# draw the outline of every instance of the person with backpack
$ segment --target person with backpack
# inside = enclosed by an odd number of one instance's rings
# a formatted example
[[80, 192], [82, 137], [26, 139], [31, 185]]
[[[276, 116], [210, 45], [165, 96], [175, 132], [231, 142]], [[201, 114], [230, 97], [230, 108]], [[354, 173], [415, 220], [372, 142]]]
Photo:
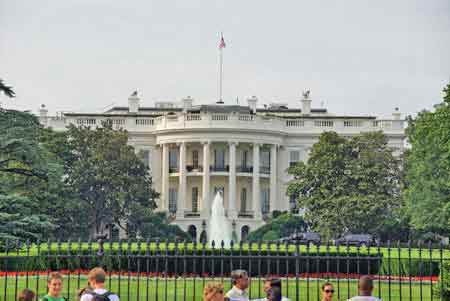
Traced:
[[89, 272], [88, 277], [88, 281], [90, 286], [92, 290], [87, 291], [81, 296], [80, 301], [121, 301], [117, 295], [110, 292], [105, 288], [106, 273], [102, 268], [96, 267]]

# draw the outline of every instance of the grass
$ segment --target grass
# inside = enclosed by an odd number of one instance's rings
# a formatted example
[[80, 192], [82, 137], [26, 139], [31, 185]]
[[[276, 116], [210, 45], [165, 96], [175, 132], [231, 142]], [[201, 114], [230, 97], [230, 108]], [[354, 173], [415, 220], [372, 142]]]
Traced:
[[[210, 278], [183, 279], [161, 278], [125, 277], [120, 278], [116, 277], [108, 278], [107, 283], [111, 291], [120, 295], [121, 301], [142, 300], [155, 300], [159, 301], [174, 300], [202, 300], [201, 292], [205, 282], [214, 280]], [[428, 282], [419, 283], [415, 282], [411, 284], [395, 282], [389, 283], [384, 281], [380, 282], [376, 281], [374, 295], [381, 296], [383, 300], [431, 300], [431, 291], [432, 285]], [[39, 297], [46, 293], [46, 277], [31, 277], [19, 276], [17, 277], [0, 278], [0, 300], [17, 300], [16, 292], [20, 292], [23, 288], [28, 287], [38, 292]], [[325, 279], [311, 279], [307, 281], [303, 279], [299, 279], [297, 288], [295, 279], [283, 279], [283, 295], [293, 300], [318, 300], [318, 295], [320, 291], [320, 285], [326, 281]], [[341, 279], [338, 283], [335, 279], [331, 281], [335, 287], [335, 300], [345, 300], [356, 294], [356, 280]], [[84, 286], [86, 282], [85, 276], [72, 275], [65, 278], [63, 294], [70, 300], [75, 300], [77, 288]], [[253, 278], [251, 282], [250, 295], [251, 299], [263, 297], [262, 286], [262, 279]], [[229, 279], [216, 278], [215, 280], [222, 281], [227, 291], [231, 286]]]

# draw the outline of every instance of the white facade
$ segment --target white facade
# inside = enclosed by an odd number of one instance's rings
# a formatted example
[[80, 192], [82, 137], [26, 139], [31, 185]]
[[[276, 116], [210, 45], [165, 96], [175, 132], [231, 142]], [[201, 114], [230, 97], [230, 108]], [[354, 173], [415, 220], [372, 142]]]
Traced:
[[[290, 178], [286, 171], [289, 165], [301, 160], [306, 160], [309, 150], [323, 131], [334, 131], [345, 136], [357, 135], [362, 132], [382, 130], [388, 136], [390, 146], [400, 153], [404, 146], [404, 122], [396, 110], [392, 119], [382, 120], [369, 116], [364, 117], [350, 116], [333, 116], [324, 109], [310, 109], [311, 102], [306, 94], [303, 102], [303, 110], [277, 106], [255, 110], [247, 106], [207, 105], [193, 106], [193, 101], [190, 97], [183, 99], [182, 106], [176, 107], [168, 103], [159, 104], [151, 108], [141, 108], [135, 92], [129, 101], [133, 109], [126, 107], [117, 107], [100, 114], [71, 113], [56, 117], [50, 117], [41, 113], [41, 121], [44, 126], [52, 127], [57, 130], [64, 130], [68, 124], [95, 126], [100, 126], [105, 121], [111, 122], [115, 128], [125, 128], [130, 134], [130, 143], [139, 151], [143, 151], [146, 161], [150, 166], [155, 188], [160, 194], [158, 210], [169, 212], [174, 222], [186, 231], [195, 229], [198, 239], [207, 226], [210, 213], [210, 206], [216, 191], [220, 189], [224, 195], [224, 205], [229, 219], [233, 221], [233, 229], [240, 239], [248, 232], [264, 224], [264, 217], [275, 210], [283, 211], [293, 209], [286, 192], [286, 186]], [[249, 102], [253, 107], [254, 96]]]

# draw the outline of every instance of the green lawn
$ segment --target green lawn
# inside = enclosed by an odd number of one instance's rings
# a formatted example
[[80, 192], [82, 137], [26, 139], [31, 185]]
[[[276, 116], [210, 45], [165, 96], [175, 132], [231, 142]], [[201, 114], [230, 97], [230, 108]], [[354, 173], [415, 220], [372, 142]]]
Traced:
[[[211, 278], [184, 279], [180, 277], [176, 282], [172, 279], [156, 278], [135, 278], [121, 277], [119, 288], [119, 278], [115, 277], [107, 280], [111, 290], [119, 294], [122, 301], [141, 300], [202, 300], [201, 296], [202, 288], [205, 282], [212, 280]], [[414, 283], [410, 286], [406, 283], [396, 283], [381, 282], [381, 286], [376, 280], [375, 295], [379, 296], [379, 290], [381, 287], [381, 296], [383, 300], [432, 300], [431, 294], [430, 290], [431, 286], [429, 282], [424, 282], [422, 286], [422, 298], [421, 295], [421, 287], [418, 283]], [[31, 277], [27, 280], [24, 276], [16, 278], [0, 278], [0, 300], [5, 300], [10, 301], [17, 300], [15, 295], [16, 287], [18, 291], [26, 287], [30, 287], [41, 295], [45, 294], [46, 281], [45, 276], [38, 279], [35, 277]], [[287, 280], [283, 280], [283, 295], [288, 297], [292, 300], [317, 300], [320, 285], [326, 280], [324, 279], [316, 280], [312, 279], [308, 282], [303, 279], [299, 280], [298, 291], [297, 295], [296, 283], [296, 279], [289, 279], [289, 285], [287, 285]], [[335, 286], [335, 300], [345, 300], [350, 296], [356, 294], [356, 280], [349, 281], [340, 279], [339, 284], [335, 280], [331, 281]], [[82, 276], [79, 280], [76, 275], [71, 275], [70, 279], [66, 277], [64, 283], [64, 296], [66, 296], [71, 300], [75, 300], [76, 291], [79, 286], [83, 286], [86, 282], [86, 278]], [[262, 280], [253, 278], [251, 282], [251, 300], [262, 296]], [[230, 283], [229, 279], [222, 279], [226, 289], [230, 289]], [[221, 280], [219, 277], [215, 280]]]

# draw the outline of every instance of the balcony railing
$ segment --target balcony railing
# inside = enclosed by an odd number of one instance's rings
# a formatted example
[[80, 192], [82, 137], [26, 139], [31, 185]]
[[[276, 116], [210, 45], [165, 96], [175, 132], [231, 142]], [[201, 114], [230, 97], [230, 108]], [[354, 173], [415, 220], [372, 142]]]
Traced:
[[270, 174], [270, 166], [260, 166], [260, 173], [265, 174]]
[[78, 114], [69, 114], [59, 118], [50, 116], [40, 117], [41, 122], [46, 126], [50, 126], [56, 129], [63, 130], [69, 124], [74, 124], [80, 126], [102, 126], [103, 122], [108, 121], [112, 123], [115, 128], [123, 128], [131, 132], [136, 131], [153, 131], [191, 128], [220, 128], [258, 130], [294, 132], [300, 131], [318, 133], [325, 131], [333, 130], [339, 133], [358, 133], [362, 131], [374, 131], [381, 130], [396, 134], [404, 134], [404, 120], [388, 119], [358, 118], [333, 118], [322, 116], [313, 116], [317, 118], [292, 118], [286, 119], [281, 117], [244, 114], [208, 113], [193, 113], [168, 115], [157, 117], [139, 117], [131, 116], [127, 117], [107, 116], [87, 116], [80, 113]]
[[229, 172], [229, 165], [222, 166], [218, 166], [212, 165], [210, 167], [210, 171], [215, 172]]
[[169, 173], [175, 173], [179, 172], [179, 167], [178, 166], [176, 167], [169, 167]]
[[253, 171], [253, 166], [237, 166], [236, 171], [242, 173], [252, 173]]
[[239, 211], [238, 213], [238, 217], [245, 218], [253, 218], [254, 216], [254, 211]]
[[184, 213], [184, 217], [200, 217], [200, 212], [198, 211], [185, 211]]
[[187, 172], [203, 172], [203, 166], [199, 165], [186, 165], [186, 168]]

